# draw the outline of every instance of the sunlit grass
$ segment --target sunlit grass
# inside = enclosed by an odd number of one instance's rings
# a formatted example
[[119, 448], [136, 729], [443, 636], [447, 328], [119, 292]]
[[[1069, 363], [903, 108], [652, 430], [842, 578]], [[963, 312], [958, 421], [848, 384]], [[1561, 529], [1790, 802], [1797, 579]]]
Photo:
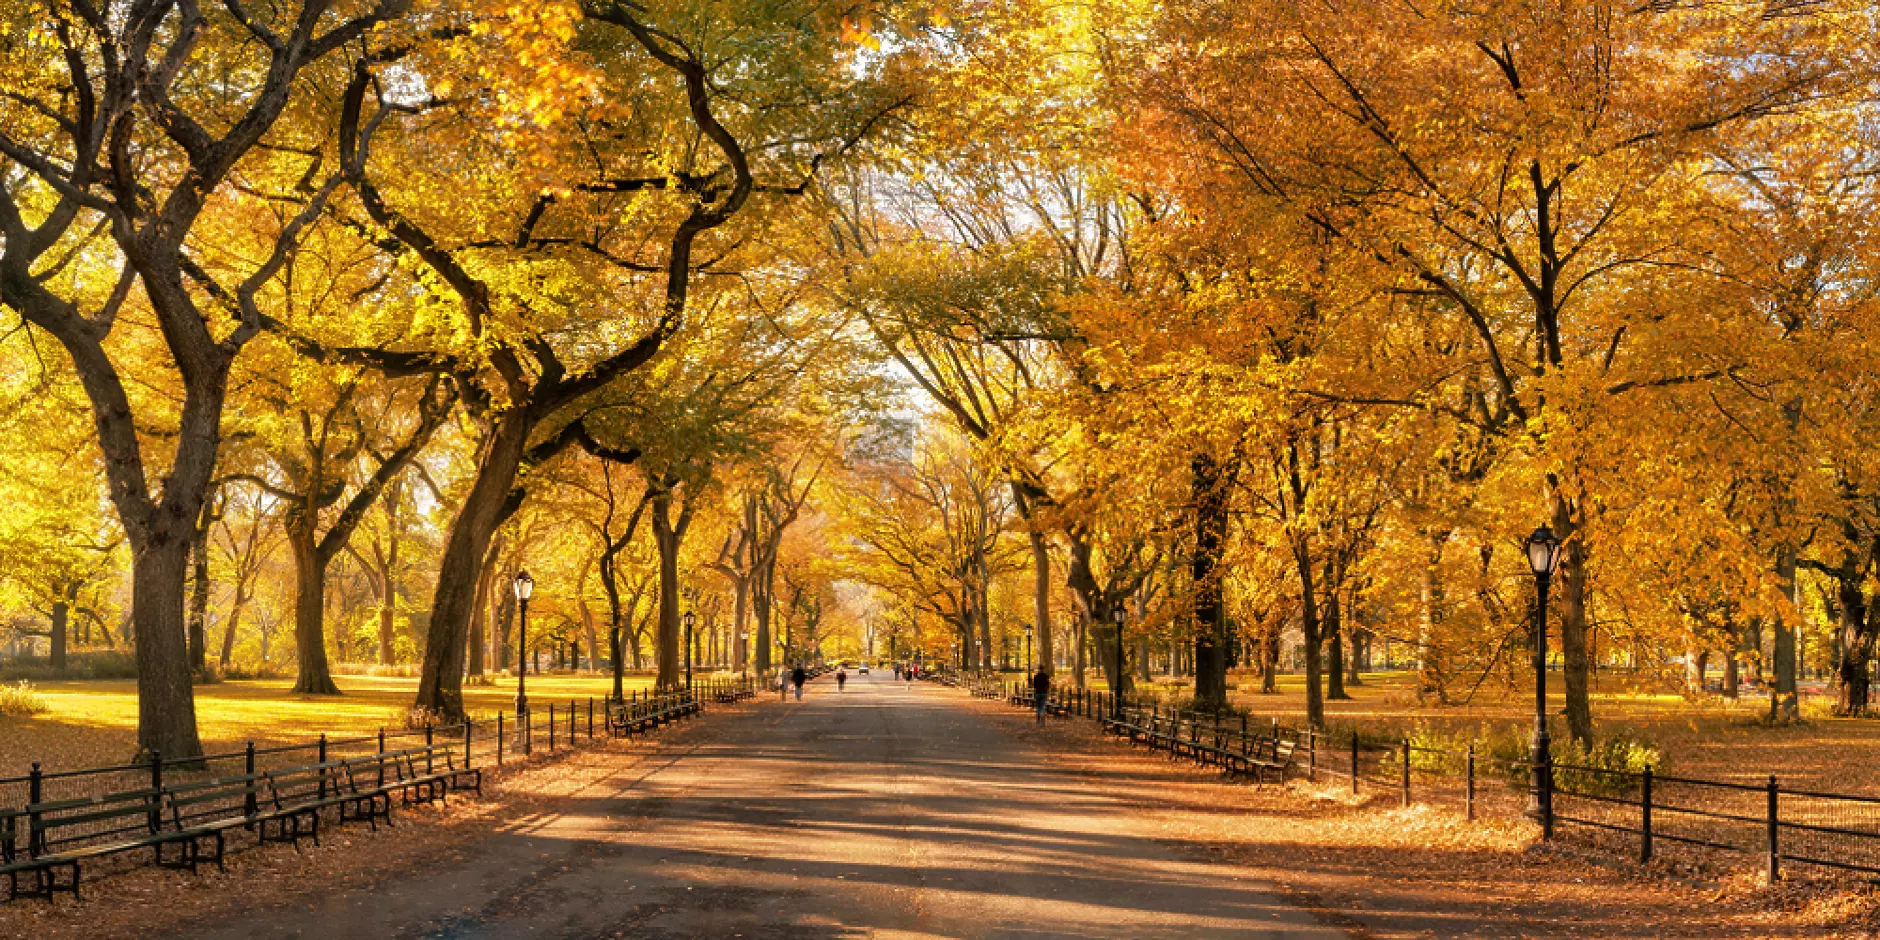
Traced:
[[[323, 733], [333, 737], [359, 736], [403, 727], [419, 681], [409, 677], [336, 676], [342, 696], [293, 695], [291, 680], [241, 680], [196, 686], [195, 693], [199, 734], [207, 751], [237, 750], [249, 739], [261, 744], [308, 741]], [[0, 718], [0, 777], [22, 773], [37, 759], [50, 770], [118, 763], [134, 755], [138, 713], [136, 684], [133, 680], [47, 682], [34, 687], [48, 710], [32, 718]], [[604, 698], [613, 689], [610, 676], [529, 676], [528, 691], [532, 705], [539, 707]], [[477, 717], [513, 710], [516, 679], [501, 675], [485, 685], [464, 688], [466, 708]], [[651, 676], [627, 676], [627, 691], [650, 689]]]

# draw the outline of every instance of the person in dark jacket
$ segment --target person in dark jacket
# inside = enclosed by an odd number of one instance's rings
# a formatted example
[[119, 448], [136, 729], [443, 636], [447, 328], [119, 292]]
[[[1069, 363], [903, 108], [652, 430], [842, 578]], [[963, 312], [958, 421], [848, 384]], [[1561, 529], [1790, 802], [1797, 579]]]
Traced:
[[1049, 673], [1041, 667], [1032, 678], [1031, 683], [1037, 724], [1041, 726], [1045, 724], [1046, 705], [1050, 691], [1051, 681]]
[[803, 688], [808, 678], [806, 670], [799, 664], [793, 670], [791, 674], [791, 680], [793, 684], [797, 700], [800, 701], [803, 693]]

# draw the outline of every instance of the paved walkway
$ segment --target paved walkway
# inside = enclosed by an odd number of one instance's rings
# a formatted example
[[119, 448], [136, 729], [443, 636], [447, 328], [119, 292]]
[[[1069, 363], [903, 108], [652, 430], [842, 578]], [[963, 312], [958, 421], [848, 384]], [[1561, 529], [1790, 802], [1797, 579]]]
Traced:
[[622, 767], [546, 813], [483, 839], [455, 862], [387, 881], [375, 891], [334, 896], [314, 909], [222, 925], [206, 933], [211, 938], [550, 937], [1054, 937], [1344, 936], [1230, 867], [1191, 858], [1159, 841], [1153, 827], [1083, 777], [1042, 769], [1037, 754], [945, 689], [854, 676], [841, 694], [829, 678], [812, 684], [804, 700], [715, 714], [705, 744], [666, 747], [652, 759], [620, 757]]

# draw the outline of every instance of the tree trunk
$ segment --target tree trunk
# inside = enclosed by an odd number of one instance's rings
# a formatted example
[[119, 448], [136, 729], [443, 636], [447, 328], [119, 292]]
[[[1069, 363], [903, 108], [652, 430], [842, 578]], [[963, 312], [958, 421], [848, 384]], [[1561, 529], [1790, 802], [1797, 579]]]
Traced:
[[[1361, 669], [1368, 669], [1370, 664], [1371, 636], [1368, 630], [1349, 629], [1345, 630], [1350, 639], [1350, 645], [1345, 680], [1347, 688], [1364, 684], [1360, 676]], [[1349, 616], [1350, 612], [1348, 608], [1345, 615]]]
[[1050, 602], [1051, 584], [1051, 570], [1048, 541], [1042, 532], [1030, 531], [1028, 537], [1032, 554], [1034, 579], [1033, 590], [1034, 621], [1036, 644], [1034, 652], [1035, 662], [1039, 663], [1046, 671], [1050, 671], [1054, 662], [1054, 645]]
[[1277, 694], [1277, 678], [1282, 638], [1282, 630], [1278, 624], [1270, 624], [1260, 640], [1261, 694]]
[[759, 674], [767, 674], [773, 667], [771, 654], [773, 645], [771, 624], [774, 594], [775, 558], [771, 555], [758, 564], [752, 578], [752, 599], [756, 622], [756, 647], [755, 651], [756, 669]]
[[194, 759], [202, 754], [195, 713], [184, 616], [184, 587], [189, 555], [189, 540], [180, 532], [154, 533], [141, 552], [133, 552], [133, 627], [138, 675], [139, 747], [141, 754], [160, 753], [167, 759]]
[[61, 671], [67, 667], [67, 650], [70, 610], [78, 588], [77, 581], [67, 581], [56, 584], [48, 631], [50, 668]]
[[1323, 625], [1323, 630], [1326, 636], [1329, 662], [1326, 669], [1327, 677], [1327, 700], [1349, 700], [1350, 696], [1345, 687], [1344, 682], [1348, 653], [1344, 639], [1345, 633], [1340, 595], [1335, 582], [1327, 594]]
[[1312, 729], [1324, 729], [1324, 702], [1322, 684], [1322, 639], [1316, 588], [1310, 548], [1305, 536], [1294, 536], [1295, 565], [1301, 582], [1301, 617], [1306, 677], [1306, 698], [1307, 722]]
[[501, 547], [500, 535], [493, 542], [489, 554], [480, 567], [472, 611], [472, 621], [469, 629], [466, 674], [472, 676], [483, 676], [488, 665], [488, 636], [491, 624], [490, 609], [493, 591], [497, 589], [495, 583]]
[[1438, 640], [1439, 628], [1446, 618], [1445, 599], [1441, 569], [1442, 558], [1450, 535], [1448, 530], [1430, 532], [1427, 552], [1421, 574], [1422, 615], [1419, 623], [1416, 649], [1417, 695], [1420, 702], [1432, 696], [1440, 703], [1447, 704], [1446, 684], [1439, 653]]
[[1590, 706], [1590, 660], [1588, 656], [1586, 623], [1587, 547], [1585, 539], [1579, 535], [1579, 509], [1577, 501], [1566, 498], [1560, 491], [1557, 482], [1550, 476], [1553, 531], [1562, 544], [1554, 582], [1558, 599], [1556, 610], [1561, 638], [1566, 717], [1570, 736], [1584, 747], [1592, 746], [1593, 728]]
[[396, 527], [396, 491], [387, 495], [386, 511], [387, 529], [387, 548], [382, 569], [379, 574], [381, 598], [379, 633], [379, 663], [384, 666], [392, 666], [396, 661], [395, 641], [397, 594], [396, 575], [400, 539]]
[[1724, 658], [1723, 693], [1724, 697], [1733, 700], [1739, 698], [1740, 688], [1740, 630], [1736, 635], [1738, 648], [1732, 651]]
[[479, 462], [476, 478], [452, 522], [439, 568], [418, 692], [414, 706], [435, 714], [448, 723], [464, 718], [461, 688], [472, 607], [476, 599], [476, 581], [492, 537], [505, 515], [534, 420], [529, 409], [517, 404], [498, 419]]
[[219, 667], [225, 671], [229, 668], [237, 635], [237, 630], [248, 599], [249, 586], [248, 579], [238, 575], [235, 594], [228, 617], [219, 655]]
[[672, 487], [664, 487], [651, 497], [651, 518], [659, 564], [658, 626], [655, 636], [656, 666], [656, 686], [661, 689], [671, 689], [680, 683], [680, 587], [678, 573], [678, 558], [682, 528], [672, 520]]
[[1194, 644], [1195, 681], [1194, 694], [1196, 708], [1216, 712], [1227, 704], [1227, 645], [1222, 580], [1219, 568], [1229, 521], [1228, 488], [1223, 484], [1221, 468], [1210, 455], [1198, 454], [1191, 459], [1191, 492], [1194, 503], [1194, 548], [1190, 569], [1193, 591], [1192, 614], [1195, 633]]
[[212, 506], [214, 499], [212, 491], [205, 501], [192, 536], [190, 547], [193, 574], [188, 616], [189, 630], [188, 640], [191, 668], [199, 675], [205, 675], [207, 666], [206, 623], [210, 592], [210, 564], [209, 553], [211, 529], [215, 516]]
[[[1799, 718], [1796, 630], [1785, 617], [1778, 616], [1773, 623], [1773, 676], [1770, 700], [1769, 720], [1773, 723], [1791, 723]], [[1793, 549], [1784, 548], [1778, 556], [1777, 574], [1791, 600], [1799, 602], [1796, 574], [1797, 554]]]
[[1089, 635], [1087, 614], [1078, 610], [1073, 612], [1075, 638], [1074, 642], [1075, 652], [1073, 668], [1075, 687], [1082, 691], [1086, 686], [1086, 679]]
[[1871, 681], [1869, 664], [1874, 655], [1877, 613], [1872, 609], [1858, 579], [1843, 576], [1837, 579], [1840, 614], [1837, 632], [1838, 659], [1836, 715], [1848, 717], [1865, 715], [1868, 709]]
[[293, 518], [286, 527], [296, 575], [295, 638], [298, 661], [298, 677], [292, 691], [299, 694], [336, 695], [341, 694], [331, 677], [325, 645], [324, 614], [325, 562], [316, 546], [311, 519]]

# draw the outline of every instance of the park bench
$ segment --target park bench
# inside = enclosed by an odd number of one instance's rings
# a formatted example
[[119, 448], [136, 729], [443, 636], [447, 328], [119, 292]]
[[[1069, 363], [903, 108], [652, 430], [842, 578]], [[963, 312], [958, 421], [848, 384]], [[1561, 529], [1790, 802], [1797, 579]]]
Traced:
[[1250, 773], [1258, 780], [1262, 780], [1266, 774], [1271, 773], [1277, 783], [1284, 781], [1294, 762], [1298, 746], [1298, 741], [1275, 735], [1260, 738], [1252, 754], [1247, 757]]
[[[23, 895], [51, 898], [55, 892], [66, 891], [79, 898], [83, 864], [89, 861], [147, 848], [153, 850], [155, 863], [161, 867], [194, 869], [201, 855], [200, 840], [218, 838], [212, 833], [195, 829], [165, 829], [161, 809], [164, 790], [150, 788], [89, 797], [36, 803], [9, 813], [7, 845], [15, 844], [19, 815], [28, 818], [28, 857], [19, 857], [16, 847], [7, 853], [12, 856], [0, 869], [8, 878], [11, 898]], [[18, 878], [25, 873], [34, 875], [34, 888], [21, 892]], [[183, 846], [175, 860], [164, 857], [164, 848], [171, 845]], [[70, 873], [62, 884], [59, 878], [60, 870]]]

